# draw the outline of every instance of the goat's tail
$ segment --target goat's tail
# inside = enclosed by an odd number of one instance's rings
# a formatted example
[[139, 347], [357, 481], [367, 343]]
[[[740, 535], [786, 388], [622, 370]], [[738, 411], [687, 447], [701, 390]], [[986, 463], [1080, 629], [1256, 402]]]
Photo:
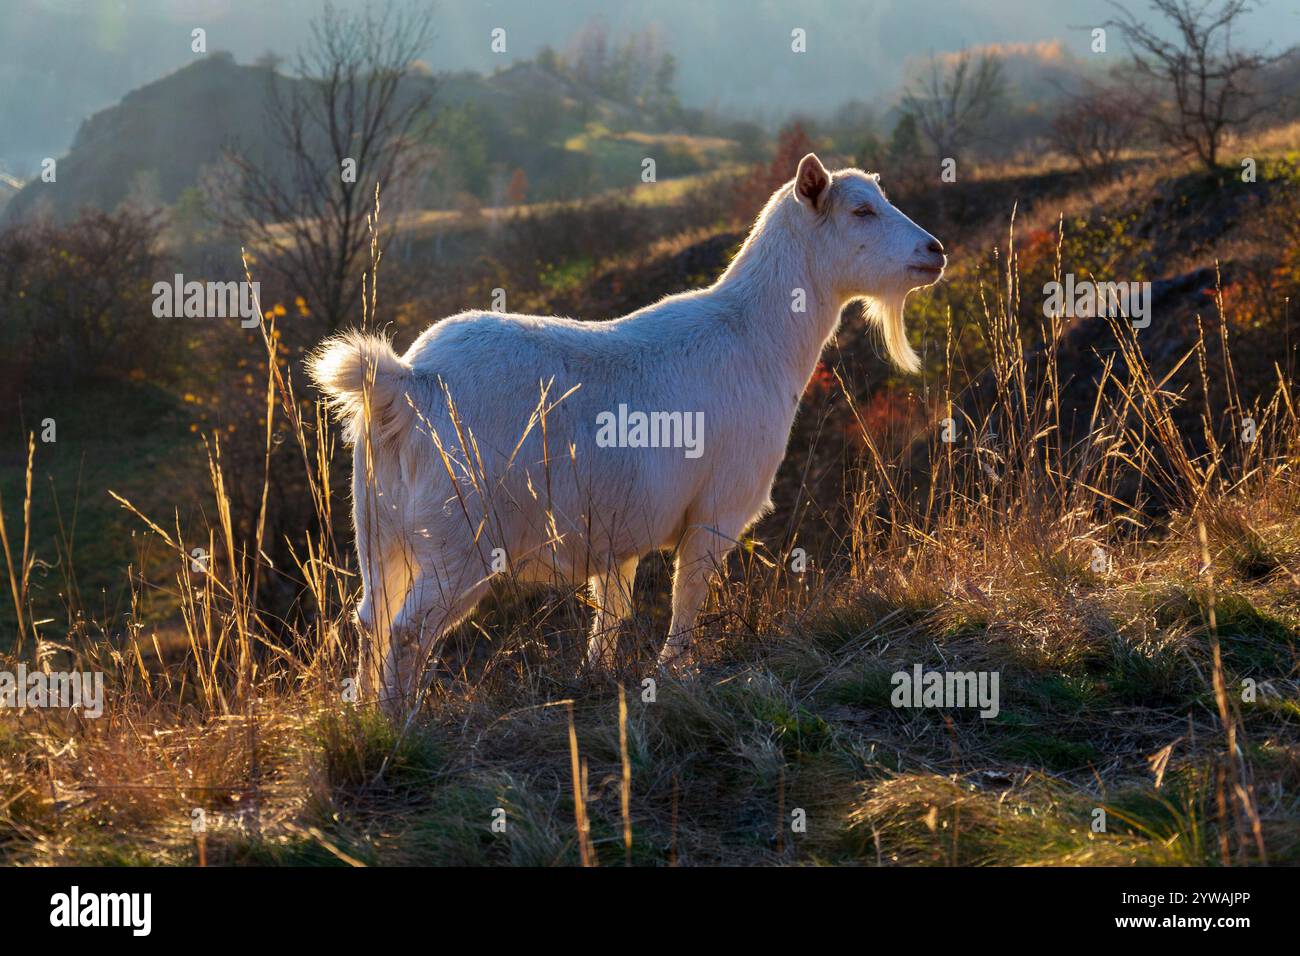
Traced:
[[309, 356], [307, 366], [310, 377], [324, 394], [331, 409], [347, 429], [346, 440], [354, 443], [369, 428], [372, 440], [385, 441], [394, 437], [409, 425], [416, 414], [407, 397], [412, 369], [394, 350], [389, 339], [350, 330], [328, 339]]

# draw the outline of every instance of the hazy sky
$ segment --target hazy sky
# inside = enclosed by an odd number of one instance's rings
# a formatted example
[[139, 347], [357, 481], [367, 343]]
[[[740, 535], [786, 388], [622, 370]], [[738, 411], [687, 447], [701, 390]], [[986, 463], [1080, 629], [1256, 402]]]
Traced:
[[[795, 109], [821, 113], [850, 98], [882, 97], [896, 86], [905, 58], [977, 44], [1058, 39], [1081, 57], [1088, 56], [1089, 29], [1107, 19], [1107, 0], [666, 0], [444, 0], [438, 4], [438, 40], [423, 56], [434, 68], [487, 70], [533, 54], [545, 42], [561, 48], [584, 22], [601, 14], [613, 35], [654, 24], [680, 62], [680, 88], [684, 102], [762, 119], [776, 119]], [[320, 10], [322, 0], [0, 0], [0, 162], [10, 146], [56, 155], [66, 149], [78, 125], [90, 113], [116, 103], [126, 93], [192, 61], [189, 32], [198, 25], [207, 29], [209, 50], [228, 49], [242, 63], [269, 49], [289, 54], [306, 40], [308, 20]], [[1300, 0], [1269, 0], [1251, 15], [1239, 37], [1244, 43], [1283, 46], [1300, 41]], [[490, 30], [505, 27], [509, 52], [504, 56], [489, 51]], [[790, 52], [790, 33], [795, 26], [807, 31], [807, 54]], [[363, 0], [337, 0], [340, 7], [358, 6]], [[1145, 9], [1145, 0], [1132, 0], [1133, 9]]]

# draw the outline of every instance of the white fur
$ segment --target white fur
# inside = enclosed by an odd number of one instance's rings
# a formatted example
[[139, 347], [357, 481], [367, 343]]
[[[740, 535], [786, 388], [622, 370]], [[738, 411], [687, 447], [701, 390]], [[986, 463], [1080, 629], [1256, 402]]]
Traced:
[[[631, 612], [631, 586], [639, 558], [658, 549], [676, 549], [671, 625], [660, 663], [683, 660], [713, 573], [744, 530], [765, 512], [801, 395], [846, 302], [865, 296], [893, 362], [912, 372], [919, 366], [903, 328], [903, 303], [909, 291], [936, 281], [939, 273], [912, 271], [911, 266], [943, 267], [938, 243], [886, 200], [875, 177], [850, 168], [830, 176], [810, 153], [792, 181], [772, 195], [735, 260], [712, 286], [667, 298], [612, 322], [579, 322], [572, 319], [475, 312], [450, 317], [426, 329], [401, 358], [383, 338], [350, 333], [326, 342], [311, 360], [312, 376], [338, 409], [354, 445], [354, 517], [363, 583], [358, 619], [374, 635], [377, 688], [387, 699], [408, 698], [436, 638], [469, 613], [481, 598], [503, 553], [513, 574], [525, 581], [589, 582], [597, 612], [588, 653], [592, 664], [609, 664], [617, 622]], [[601, 448], [596, 441], [598, 416], [623, 404], [633, 411], [704, 412], [703, 455], [692, 460], [679, 448]], [[806, 295], [806, 311], [791, 310], [798, 289]]]

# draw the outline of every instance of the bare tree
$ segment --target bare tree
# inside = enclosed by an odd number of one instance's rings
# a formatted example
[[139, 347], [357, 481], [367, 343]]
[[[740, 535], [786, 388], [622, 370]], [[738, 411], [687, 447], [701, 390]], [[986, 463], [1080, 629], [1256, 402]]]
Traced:
[[1126, 89], [1087, 83], [1081, 91], [1066, 99], [1049, 126], [1048, 138], [1059, 152], [1073, 160], [1086, 175], [1109, 176], [1114, 170], [1124, 150], [1133, 145], [1141, 130], [1141, 106], [1136, 95]]
[[1167, 39], [1117, 3], [1120, 17], [1106, 23], [1123, 31], [1131, 51], [1136, 72], [1154, 86], [1160, 96], [1149, 100], [1142, 114], [1162, 141], [1185, 154], [1195, 155], [1208, 169], [1215, 169], [1225, 137], [1233, 128], [1246, 125], [1270, 107], [1255, 82], [1261, 70], [1286, 55], [1241, 51], [1235, 47], [1233, 32], [1239, 18], [1253, 9], [1252, 0], [1149, 0], [1149, 6], [1172, 25], [1175, 39]]
[[917, 83], [907, 88], [903, 100], [905, 110], [914, 116], [924, 138], [928, 140], [938, 156], [955, 158], [977, 133], [1006, 95], [1001, 59], [988, 53], [975, 58], [970, 51], [964, 51], [954, 58], [930, 57], [928, 73]]
[[[220, 219], [249, 244], [268, 251], [264, 262], [333, 329], [343, 324], [359, 305], [370, 239], [367, 217], [372, 212], [377, 183], [386, 191], [398, 185], [421, 155], [419, 141], [433, 95], [429, 79], [411, 80], [412, 62], [432, 38], [432, 17], [428, 8], [388, 4], [378, 10], [368, 5], [357, 11], [341, 12], [329, 3], [311, 26], [311, 43], [297, 55], [291, 77], [268, 71], [268, 152], [228, 151], [234, 174], [228, 193], [213, 203]], [[391, 218], [380, 238], [381, 248], [391, 236]]]

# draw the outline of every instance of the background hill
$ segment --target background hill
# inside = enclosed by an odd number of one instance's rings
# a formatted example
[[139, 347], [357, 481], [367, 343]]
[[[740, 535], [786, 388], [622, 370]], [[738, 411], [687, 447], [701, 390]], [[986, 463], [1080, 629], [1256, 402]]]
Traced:
[[[436, 77], [422, 70], [405, 81], [402, 98], [437, 91], [437, 107], [425, 136], [438, 157], [436, 167], [422, 168], [412, 201], [425, 208], [455, 208], [464, 197], [492, 205], [505, 205], [512, 175], [522, 172], [522, 197], [542, 201], [588, 195], [624, 182], [626, 169], [637, 167], [642, 157], [652, 150], [664, 178], [715, 168], [740, 157], [741, 145], [731, 137], [734, 124], [665, 112], [648, 111], [639, 104], [612, 100], [530, 62], [488, 76], [466, 73]], [[81, 125], [66, 156], [59, 157], [57, 190], [35, 177], [8, 203], [3, 216], [12, 223], [43, 209], [64, 222], [86, 206], [110, 211], [127, 201], [146, 206], [173, 205], [218, 169], [225, 149], [247, 152], [257, 164], [273, 168], [284, 159], [266, 145], [269, 127], [267, 111], [272, 82], [286, 92], [300, 82], [263, 66], [238, 65], [228, 53], [213, 54], [128, 94], [120, 103], [94, 114]]]
[[[877, 102], [892, 92], [907, 58], [992, 43], [1060, 42], [1074, 56], [1087, 57], [1090, 27], [1109, 19], [1114, 10], [1103, 0], [1073, 2], [1063, 17], [1060, 5], [1021, 0], [974, 3], [963, 0], [936, 0], [923, 6], [901, 0], [864, 4], [851, 0], [822, 0], [791, 13], [780, 4], [748, 5], [743, 10], [724, 4], [704, 8], [691, 0], [665, 0], [654, 7], [608, 9], [600, 0], [576, 0], [555, 8], [521, 0], [508, 0], [490, 5], [454, 0], [439, 5], [441, 32], [421, 55], [438, 72], [475, 71], [486, 75], [516, 59], [534, 59], [543, 46], [565, 49], [592, 19], [601, 18], [612, 36], [653, 28], [680, 63], [680, 93], [684, 104], [777, 125], [793, 112], [821, 115], [849, 98]], [[27, 179], [43, 157], [64, 154], [83, 119], [119, 101], [126, 93], [191, 63], [190, 30], [202, 26], [209, 31], [209, 50], [230, 50], [240, 62], [251, 63], [270, 49], [284, 58], [309, 40], [309, 23], [320, 7], [314, 0], [290, 0], [270, 6], [253, 0], [233, 0], [207, 12], [158, 0], [120, 5], [63, 0], [18, 0], [7, 5], [0, 41], [0, 121], [9, 134], [0, 145], [0, 168]], [[1283, 2], [1263, 6], [1241, 24], [1241, 42], [1256, 46], [1294, 31], [1296, 12]], [[807, 30], [810, 53], [800, 58], [788, 54], [792, 28]], [[494, 55], [487, 44], [491, 29], [508, 28], [509, 52]], [[361, 0], [348, 0], [343, 7], [358, 8]]]

